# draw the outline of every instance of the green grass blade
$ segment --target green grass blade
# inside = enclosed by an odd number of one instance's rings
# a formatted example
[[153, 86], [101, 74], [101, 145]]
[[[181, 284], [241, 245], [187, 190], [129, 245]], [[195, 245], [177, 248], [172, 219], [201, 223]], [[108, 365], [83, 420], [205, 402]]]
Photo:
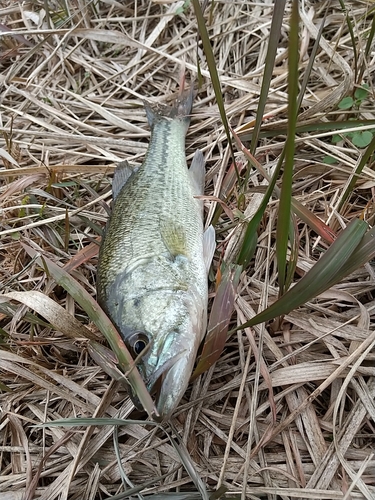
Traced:
[[257, 211], [253, 217], [248, 223], [239, 255], [236, 263], [245, 267], [249, 264], [253, 256], [254, 250], [254, 242], [257, 238], [257, 229], [273, 193], [279, 174], [283, 158], [283, 154], [282, 153], [273, 176], [270, 181], [263, 199]]
[[359, 85], [360, 84], [364, 73], [367, 67], [366, 61], [371, 53], [371, 51], [373, 47], [373, 42], [375, 34], [375, 17], [373, 13], [373, 9], [368, 10], [368, 14], [372, 16], [371, 28], [367, 38], [366, 46], [364, 52], [364, 56], [361, 68], [356, 81]]
[[[296, 134], [315, 132], [314, 131], [323, 133], [326, 131], [329, 133], [316, 136], [320, 137], [324, 136], [327, 137], [335, 135], [341, 131], [344, 132], [348, 129], [354, 129], [360, 127], [362, 127], [367, 130], [374, 130], [375, 120], [367, 119], [362, 120], [354, 119], [356, 120], [331, 122], [309, 122], [311, 123], [302, 122], [296, 126]], [[273, 138], [279, 136], [283, 136], [287, 134], [287, 126], [282, 122], [281, 124], [269, 125], [264, 125], [261, 130], [259, 136], [261, 138]], [[246, 128], [242, 128], [238, 133], [242, 141], [250, 141], [253, 133]]]
[[276, 184], [284, 157], [284, 150], [281, 154], [273, 176], [271, 179], [268, 174], [250, 152], [244, 146], [236, 133], [232, 129], [232, 133], [236, 142], [238, 149], [244, 153], [252, 165], [262, 173], [269, 182], [265, 195], [257, 211], [251, 220], [248, 222], [241, 248], [236, 263], [245, 267], [250, 263], [254, 253], [257, 239], [257, 229], [267, 207], [269, 201], [274, 191], [277, 193]]
[[288, 133], [285, 148], [285, 157], [284, 170], [282, 178], [277, 226], [276, 233], [276, 252], [278, 268], [278, 278], [280, 295], [284, 294], [286, 287], [287, 259], [287, 254], [289, 238], [294, 236], [291, 221], [291, 209], [292, 187], [295, 147], [295, 139], [297, 115], [298, 77], [299, 51], [298, 27], [299, 25], [298, 0], [293, 0], [290, 24], [290, 31], [288, 51]]
[[201, 6], [200, 5], [199, 0], [192, 0], [195, 14], [197, 21], [199, 34], [202, 41], [204, 53], [205, 53], [207, 63], [211, 78], [212, 83], [220, 114], [224, 127], [231, 152], [234, 165], [236, 169], [237, 177], [239, 177], [238, 175], [230, 131], [225, 109], [221, 87], [216, 65], [216, 60], [212, 50], [212, 48]]
[[352, 177], [346, 188], [341, 196], [337, 209], [340, 213], [340, 211], [343, 207], [351, 194], [354, 187], [357, 181], [359, 176], [368, 162], [372, 157], [375, 150], [375, 134], [373, 138], [368, 146], [359, 163], [355, 170], [355, 172]]
[[346, 8], [344, 0], [339, 0], [340, 5], [342, 10], [345, 15], [345, 18], [349, 33], [351, 41], [351, 49], [353, 50], [354, 68], [354, 79], [357, 83], [358, 71], [358, 62], [357, 41], [356, 43], [354, 32], [352, 20], [350, 19], [347, 8]]
[[118, 360], [112, 351], [99, 343], [94, 341], [90, 341], [87, 346], [87, 349], [90, 355], [96, 363], [99, 366], [110, 376], [115, 380], [120, 381], [124, 381], [124, 374], [117, 368]]
[[[109, 319], [99, 305], [77, 281], [63, 269], [46, 257], [38, 257], [37, 261], [43, 268], [47, 265], [47, 271], [59, 285], [63, 287], [85, 311], [89, 317], [96, 325], [107, 340], [111, 348], [117, 357], [119, 365], [124, 373], [128, 373], [128, 379], [133, 390], [137, 395], [139, 400], [151, 418], [157, 417], [158, 413], [149, 394], [142, 378], [135, 366], [132, 357], [119, 334]], [[22, 246], [31, 257], [37, 256], [38, 252], [24, 244]]]
[[262, 122], [273, 72], [275, 64], [275, 60], [280, 37], [286, 0], [278, 0], [274, 5], [271, 25], [267, 50], [261, 88], [257, 109], [256, 118], [252, 135], [250, 149], [250, 153], [255, 154], [259, 133]]
[[367, 40], [365, 50], [365, 54], [364, 54], [366, 58], [370, 55], [373, 45], [373, 42], [375, 34], [375, 18], [373, 15], [372, 18], [371, 27]]
[[[334, 232], [320, 219], [297, 200], [293, 196], [291, 201], [293, 212], [327, 242], [331, 244], [335, 240], [336, 236]], [[271, 179], [267, 172], [251, 153], [244, 146], [236, 133], [233, 130], [232, 133], [235, 139], [238, 149], [243, 152], [253, 167], [259, 171], [261, 175], [271, 182]], [[250, 239], [246, 247], [248, 255], [253, 255], [253, 247], [256, 243], [256, 231], [252, 242]], [[274, 190], [275, 195], [279, 197], [280, 195], [280, 189], [275, 185]]]
[[280, 298], [268, 308], [254, 317], [246, 323], [235, 329], [236, 330], [264, 322], [285, 314], [314, 298], [339, 281], [342, 275], [340, 272], [344, 265], [348, 262], [368, 228], [367, 222], [357, 219], [353, 219], [347, 227], [318, 261], [294, 287], [290, 289]]
[[297, 104], [298, 110], [301, 106], [312, 70], [315, 62], [315, 58], [320, 45], [319, 43], [321, 38], [324, 27], [328, 9], [328, 5], [325, 11], [324, 16], [321, 22], [320, 27], [313, 46], [308, 62], [300, 88]]
[[285, 289], [288, 290], [292, 283], [294, 278], [295, 271], [297, 266], [299, 251], [299, 239], [297, 218], [296, 218], [294, 213], [291, 213], [291, 221], [290, 230], [291, 234], [290, 241], [290, 255], [288, 264], [286, 277], [285, 284]]
[[352, 254], [350, 258], [343, 266], [338, 273], [337, 278], [330, 286], [332, 286], [371, 260], [375, 258], [375, 225], [364, 236], [357, 247]]

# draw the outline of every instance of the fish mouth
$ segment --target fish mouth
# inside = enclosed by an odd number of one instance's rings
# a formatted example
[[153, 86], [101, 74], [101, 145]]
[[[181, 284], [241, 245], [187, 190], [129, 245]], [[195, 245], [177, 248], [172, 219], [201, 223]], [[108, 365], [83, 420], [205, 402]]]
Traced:
[[[183, 359], [185, 352], [184, 350], [168, 359], [155, 369], [154, 371], [146, 381], [145, 379], [145, 384], [150, 395], [155, 397], [155, 406], [159, 415], [157, 419], [161, 421], [170, 416], [170, 414], [173, 410], [175, 405], [172, 407], [166, 403], [171, 397], [175, 389], [174, 385], [175, 379], [174, 373]], [[136, 393], [130, 388], [130, 397], [135, 407], [139, 410], [144, 410], [144, 409]]]
[[185, 353], [181, 352], [183, 353], [179, 353], [165, 361], [162, 365], [158, 367], [148, 379], [146, 384], [148, 389], [151, 394], [157, 387], [158, 382], [160, 382], [166, 374], [175, 364], [183, 355]]
[[183, 351], [168, 359], [159, 366], [156, 369], [148, 379], [146, 385], [148, 390], [151, 395], [155, 394], [155, 405], [162, 421], [163, 420], [168, 417], [174, 408], [170, 408], [166, 401], [171, 398], [176, 387], [174, 384], [176, 380], [174, 375], [182, 361], [186, 353]]
[[185, 392], [188, 386], [195, 358], [186, 354], [186, 349], [171, 358], [157, 368], [150, 378], [150, 385], [147, 384], [149, 391], [155, 394], [155, 405], [161, 421], [168, 420], [179, 403]]

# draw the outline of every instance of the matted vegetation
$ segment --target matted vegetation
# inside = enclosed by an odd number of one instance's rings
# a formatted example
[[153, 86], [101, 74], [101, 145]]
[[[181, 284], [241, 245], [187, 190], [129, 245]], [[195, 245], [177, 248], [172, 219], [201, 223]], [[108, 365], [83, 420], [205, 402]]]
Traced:
[[[147, 498], [206, 498], [217, 490], [223, 498], [375, 499], [375, 405], [374, 272], [370, 261], [375, 255], [373, 240], [375, 178], [373, 164], [375, 119], [373, 77], [373, 3], [368, 1], [336, 2], [299, 1], [299, 20], [291, 20], [291, 3], [214, 0], [202, 12], [213, 53], [196, 38], [205, 37], [197, 2], [160, 0], [82, 2], [62, 1], [4, 2], [1, 8], [1, 135], [0, 144], [1, 253], [0, 352], [1, 455], [0, 498], [8, 500], [99, 499], [129, 497], [128, 480]], [[236, 292], [230, 332], [219, 360], [193, 381], [171, 422], [183, 441], [175, 445], [161, 428], [146, 422], [147, 415], [135, 412], [114, 362], [93, 342], [106, 343], [95, 317], [95, 276], [98, 246], [111, 200], [111, 176], [118, 161], [142, 162], [150, 135], [142, 100], [169, 103], [178, 92], [182, 73], [199, 87], [187, 140], [188, 162], [199, 147], [207, 159], [205, 219], [216, 227], [217, 248], [210, 276], [210, 309], [220, 281], [228, 298]], [[66, 428], [41, 423], [74, 418], [134, 419], [133, 424]], [[251, 327], [250, 320], [283, 295], [282, 307], [265, 322]], [[298, 305], [291, 285], [304, 276], [314, 291]], [[220, 100], [212, 65], [216, 66], [226, 117], [234, 133], [229, 143], [219, 108]], [[263, 212], [259, 211], [272, 175], [277, 183]], [[74, 279], [58, 277], [47, 259], [62, 267]], [[293, 112], [299, 90], [303, 90], [297, 115]], [[214, 305], [213, 327], [220, 315]], [[288, 47], [288, 41], [298, 35], [298, 42]], [[188, 474], [180, 463], [193, 467]], [[113, 378], [100, 367], [105, 363]], [[224, 272], [229, 263], [233, 274]], [[224, 309], [223, 320], [232, 312]]]

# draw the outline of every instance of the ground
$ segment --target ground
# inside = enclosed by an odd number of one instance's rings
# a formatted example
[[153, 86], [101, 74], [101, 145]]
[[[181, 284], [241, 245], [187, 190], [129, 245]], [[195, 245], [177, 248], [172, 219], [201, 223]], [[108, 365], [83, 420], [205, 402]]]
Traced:
[[[30, 500], [127, 498], [124, 475], [151, 498], [205, 498], [206, 492], [196, 493], [200, 477], [209, 494], [218, 489], [224, 498], [375, 499], [374, 465], [375, 369], [373, 238], [373, 162], [375, 117], [374, 100], [373, 2], [299, 2], [298, 28], [289, 2], [216, 0], [203, 7], [203, 17], [210, 43], [206, 45], [196, 1], [84, 1], [48, 2], [3, 2], [0, 11], [1, 116], [0, 159], [1, 239], [0, 366], [1, 444], [0, 498], [7, 500]], [[230, 330], [220, 360], [192, 382], [171, 422], [183, 441], [174, 448], [164, 430], [146, 422], [147, 414], [134, 411], [125, 386], [108, 375], [88, 344], [88, 337], [105, 345], [105, 339], [84, 309], [53, 279], [38, 254], [60, 265], [95, 299], [97, 250], [110, 206], [112, 175], [117, 162], [142, 163], [150, 132], [142, 102], [172, 102], [184, 80], [198, 89], [185, 149], [189, 163], [198, 147], [206, 157], [205, 222], [216, 227], [217, 247], [210, 275], [210, 311], [225, 264], [243, 265], [232, 292], [234, 311], [225, 311]], [[273, 320], [234, 330], [276, 301], [283, 288], [283, 250], [290, 270], [283, 291], [312, 271], [310, 284], [292, 296], [294, 306]], [[71, 417], [141, 419], [119, 427], [39, 427], [43, 423]], [[249, 252], [248, 224], [261, 205], [271, 176], [277, 175], [276, 187], [255, 228], [255, 252]], [[293, 95], [304, 91], [297, 115], [292, 113]], [[225, 116], [234, 133], [229, 142], [224, 128]], [[279, 173], [277, 166], [286, 143], [286, 158]], [[364, 252], [361, 260], [353, 250], [357, 243]], [[315, 266], [324, 256], [321, 275]], [[367, 241], [355, 232], [367, 231]], [[189, 475], [180, 463], [193, 467]], [[327, 248], [337, 252], [327, 259]]]

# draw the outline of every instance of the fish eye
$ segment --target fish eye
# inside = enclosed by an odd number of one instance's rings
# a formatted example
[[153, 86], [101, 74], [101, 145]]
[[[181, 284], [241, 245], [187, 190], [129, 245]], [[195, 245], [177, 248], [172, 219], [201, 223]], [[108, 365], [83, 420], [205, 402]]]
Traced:
[[149, 342], [148, 336], [143, 332], [135, 332], [131, 337], [129, 340], [129, 346], [132, 352], [135, 356], [137, 356], [142, 353], [147, 346]]
[[133, 346], [133, 351], [134, 349], [135, 354], [139, 355], [144, 349], [146, 346], [146, 342], [142, 339], [140, 339], [136, 341]]

